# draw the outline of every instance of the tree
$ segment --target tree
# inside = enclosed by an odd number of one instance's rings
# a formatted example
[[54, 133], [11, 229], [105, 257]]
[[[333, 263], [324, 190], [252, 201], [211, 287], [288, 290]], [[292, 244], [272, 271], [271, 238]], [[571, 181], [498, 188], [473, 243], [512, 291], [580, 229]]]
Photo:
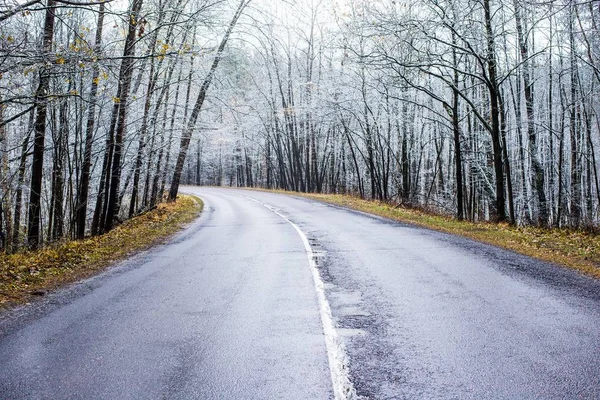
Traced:
[[[34, 126], [34, 142], [31, 178], [29, 208], [28, 235], [28, 246], [33, 249], [38, 248], [42, 240], [40, 228], [41, 210], [41, 199], [44, 156], [44, 147], [46, 128], [46, 123], [48, 100], [50, 85], [51, 71], [48, 66], [44, 66], [40, 69], [39, 78], [39, 84], [35, 95], [36, 111], [36, 116]], [[49, 57], [52, 52], [52, 47], [55, 23], [56, 1], [52, 0], [48, 0], [46, 6], [41, 51]]]
[[176, 200], [182, 173], [192, 135], [196, 125], [197, 120], [205, 100], [207, 92], [211, 84], [222, 57], [228, 41], [239, 19], [251, 0], [242, 0], [239, 4], [231, 21], [221, 41], [208, 74], [205, 78], [198, 94], [187, 125], [186, 129], [183, 133], [169, 192], [169, 200], [174, 201]]

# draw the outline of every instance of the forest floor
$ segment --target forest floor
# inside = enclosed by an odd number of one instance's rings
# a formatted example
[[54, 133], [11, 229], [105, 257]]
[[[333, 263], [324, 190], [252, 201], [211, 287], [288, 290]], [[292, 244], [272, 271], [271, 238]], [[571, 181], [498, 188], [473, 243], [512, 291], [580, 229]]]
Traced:
[[505, 223], [500, 224], [484, 222], [476, 223], [458, 220], [451, 217], [438, 215], [392, 205], [384, 202], [365, 200], [346, 195], [339, 195], [300, 193], [293, 192], [294, 195], [312, 199], [376, 215], [398, 221], [416, 225], [439, 231], [458, 235], [496, 246], [538, 259], [571, 268], [600, 279], [600, 235], [585, 231], [566, 229], [511, 226]]
[[162, 203], [155, 209], [126, 221], [106, 234], [77, 241], [68, 241], [52, 245], [36, 251], [26, 251], [13, 254], [0, 254], [0, 309], [7, 308], [29, 302], [35, 297], [44, 296], [47, 292], [69, 283], [83, 279], [101, 271], [113, 263], [161, 242], [183, 228], [188, 223], [194, 220], [202, 210], [203, 204], [200, 199], [188, 195], [179, 197], [176, 203]]

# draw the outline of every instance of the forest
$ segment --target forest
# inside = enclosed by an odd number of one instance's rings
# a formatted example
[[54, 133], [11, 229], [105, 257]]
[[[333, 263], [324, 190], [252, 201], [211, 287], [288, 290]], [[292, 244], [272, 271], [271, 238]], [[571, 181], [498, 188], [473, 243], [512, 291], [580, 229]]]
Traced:
[[600, 2], [589, 0], [159, 0], [0, 0], [0, 226], [3, 246], [8, 252], [107, 232], [123, 220], [153, 208], [161, 201], [175, 200], [180, 184], [255, 187], [305, 192], [347, 194], [425, 210], [465, 220], [580, 229], [598, 227], [600, 198], [597, 151], [600, 142]]

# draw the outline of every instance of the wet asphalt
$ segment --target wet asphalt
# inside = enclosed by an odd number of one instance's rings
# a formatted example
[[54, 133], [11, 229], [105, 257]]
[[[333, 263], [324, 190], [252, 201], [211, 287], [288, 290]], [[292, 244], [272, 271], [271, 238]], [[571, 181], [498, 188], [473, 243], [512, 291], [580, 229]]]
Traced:
[[476, 242], [308, 200], [276, 194], [243, 190], [185, 187], [184, 191], [196, 194], [206, 202], [202, 216], [171, 241], [125, 261], [98, 276], [47, 296], [42, 300], [0, 316], [0, 399], [331, 399], [333, 392], [318, 302], [303, 243], [292, 225], [251, 198], [272, 206], [300, 227], [311, 242], [338, 334], [343, 338], [351, 381], [359, 397], [375, 399], [600, 399], [600, 282], [565, 269]]

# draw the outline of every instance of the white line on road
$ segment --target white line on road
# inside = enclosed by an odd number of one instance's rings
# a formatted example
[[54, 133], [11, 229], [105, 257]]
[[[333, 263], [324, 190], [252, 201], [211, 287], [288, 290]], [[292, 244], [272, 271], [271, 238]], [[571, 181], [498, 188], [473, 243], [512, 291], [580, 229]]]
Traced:
[[320, 314], [323, 327], [334, 394], [336, 400], [348, 400], [359, 399], [348, 376], [348, 362], [341, 337], [337, 333], [333, 321], [331, 310], [325, 294], [324, 284], [318, 271], [314, 253], [306, 236], [299, 227], [276, 209], [271, 206], [253, 198], [246, 196], [246, 198], [264, 206], [282, 218], [293, 226], [303, 241], [312, 274], [320, 309]]

